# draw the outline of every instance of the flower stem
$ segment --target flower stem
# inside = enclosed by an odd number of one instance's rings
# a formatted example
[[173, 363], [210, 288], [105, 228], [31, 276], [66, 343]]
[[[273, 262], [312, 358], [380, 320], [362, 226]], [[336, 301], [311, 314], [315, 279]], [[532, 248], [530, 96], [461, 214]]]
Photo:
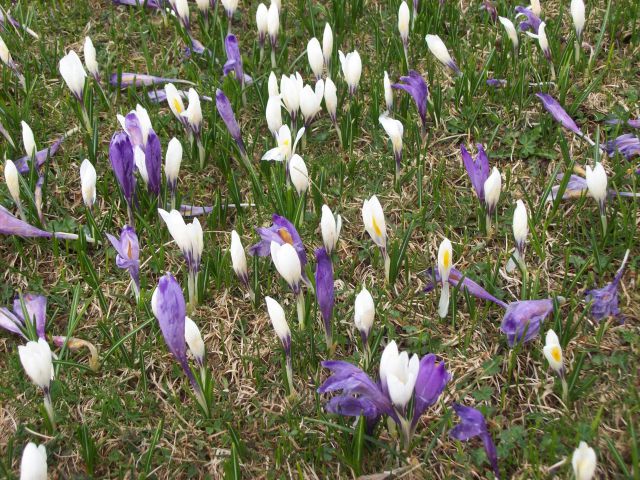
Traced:
[[204, 167], [206, 153], [204, 147], [200, 138], [197, 139], [197, 144], [199, 156], [200, 168], [203, 169]]
[[47, 415], [51, 424], [54, 429], [56, 428], [55, 417], [54, 411], [53, 408], [49, 389], [45, 389], [44, 394], [44, 406], [47, 413]]
[[293, 376], [292, 361], [290, 353], [286, 355], [286, 372], [289, 390], [289, 396], [293, 398], [297, 396], [297, 393], [293, 384]]
[[297, 309], [297, 313], [299, 324], [299, 329], [304, 330], [306, 322], [305, 315], [305, 298], [301, 289], [297, 294], [296, 303]]

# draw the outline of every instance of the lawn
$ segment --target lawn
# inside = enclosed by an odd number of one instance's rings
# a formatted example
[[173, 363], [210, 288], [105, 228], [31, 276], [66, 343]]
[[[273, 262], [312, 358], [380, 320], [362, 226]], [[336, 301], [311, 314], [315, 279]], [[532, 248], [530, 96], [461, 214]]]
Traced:
[[[515, 51], [503, 25], [478, 1], [420, 0], [415, 18], [412, 9], [406, 54], [398, 28], [399, 2], [282, 0], [275, 51], [267, 34], [262, 55], [255, 18], [259, 2], [241, 2], [230, 18], [221, 1], [205, 16], [189, 1], [188, 21], [148, 0], [146, 6], [107, 2], [19, 1], [3, 6], [18, 23], [0, 22], [0, 34], [16, 66], [0, 65], [0, 153], [4, 165], [25, 155], [22, 120], [30, 126], [39, 151], [65, 136], [58, 151], [43, 154], [39, 169], [29, 157], [19, 181], [20, 209], [5, 182], [0, 187], [0, 223], [0, 307], [26, 308], [27, 294], [46, 296], [46, 339], [56, 357], [50, 390], [54, 422], [43, 405], [43, 394], [25, 372], [17, 348], [39, 335], [28, 321], [23, 335], [0, 331], [0, 475], [20, 479], [22, 452], [29, 441], [46, 447], [49, 478], [495, 478], [481, 438], [493, 438], [501, 478], [573, 478], [572, 454], [584, 440], [598, 457], [595, 478], [640, 478], [640, 408], [639, 387], [640, 334], [638, 164], [640, 119], [640, 4], [634, 0], [588, 0], [579, 50], [569, 0], [542, 1], [550, 61], [536, 39], [521, 30], [516, 1], [494, 0], [497, 15], [513, 20], [520, 45]], [[380, 407], [369, 418], [338, 415], [325, 406], [341, 392], [317, 393], [332, 373], [321, 362], [338, 359], [359, 367], [377, 383], [382, 352], [393, 341], [410, 356], [434, 354], [449, 376], [416, 423], [411, 442]], [[307, 42], [314, 36], [322, 46], [326, 23], [332, 28], [333, 48], [321, 78], [331, 78], [338, 92], [335, 123], [324, 100], [312, 121], [280, 110], [294, 137], [308, 120], [297, 150], [309, 174], [294, 162], [260, 160], [278, 144], [265, 119], [273, 71], [286, 107], [298, 85], [280, 78], [300, 72], [312, 105], [318, 88], [307, 54]], [[130, 199], [114, 163], [116, 137], [134, 151], [116, 116], [135, 110], [138, 104], [146, 109], [161, 150], [156, 192], [137, 167]], [[210, 208], [198, 217], [203, 233], [202, 259], [187, 262], [158, 209], [171, 210], [171, 191], [164, 165], [170, 140], [176, 137], [183, 147], [175, 204]], [[206, 352], [202, 369], [190, 352], [186, 374], [177, 358], [186, 353], [181, 315], [162, 315], [151, 294], [169, 280], [201, 332]], [[192, 86], [201, 97], [201, 131], [175, 118], [171, 101], [152, 101], [168, 81], [149, 86], [127, 85], [127, 72], [164, 77], [186, 92]], [[403, 124], [401, 168], [395, 167], [394, 146], [379, 119], [387, 111], [384, 76], [394, 85], [411, 70], [429, 86], [424, 122], [411, 95], [396, 87], [388, 116]], [[475, 159], [482, 145], [500, 180], [499, 199], [488, 216], [463, 164], [462, 144]], [[73, 49], [82, 58], [86, 35], [96, 48], [99, 78], [88, 76], [78, 100], [61, 76], [58, 62]], [[504, 332], [505, 305], [546, 299], [544, 314], [526, 324], [521, 341], [510, 342]], [[139, 242], [139, 292], [106, 234], [118, 237], [126, 224], [134, 228]], [[297, 244], [290, 228], [277, 230], [283, 265], [270, 258], [269, 240], [262, 257], [248, 252], [261, 238], [256, 227], [270, 227], [274, 213], [293, 223], [303, 243]], [[487, 421], [484, 434], [465, 441], [454, 438], [459, 419], [454, 404], [477, 408]], [[597, 304], [586, 292], [613, 282], [628, 250], [628, 262], [614, 284], [621, 314], [596, 316]], [[335, 250], [318, 262], [323, 204], [343, 220]], [[356, 297], [364, 287], [372, 294], [376, 315], [365, 344], [354, 321]], [[506, 266], [515, 249], [513, 218], [518, 199], [526, 206], [526, 252], [514, 270]], [[77, 239], [25, 237], [7, 234], [8, 216], [16, 222], [22, 212], [27, 223], [44, 231], [76, 233]], [[269, 296], [281, 304], [290, 330], [290, 358], [277, 335], [264, 298]], [[576, 187], [570, 172], [582, 178], [601, 161], [609, 184], [602, 192], [602, 217], [593, 183]], [[95, 205], [87, 207], [80, 179], [80, 165], [87, 158], [97, 173]], [[233, 229], [239, 234], [249, 267], [245, 283], [235, 274], [230, 249]], [[557, 332], [564, 370], [558, 375], [543, 352], [548, 329]], [[438, 315], [442, 281], [429, 288], [445, 254], [451, 295], [444, 315]], [[442, 64], [424, 41], [426, 35], [439, 35], [457, 68]], [[358, 52], [363, 70], [354, 92], [354, 72], [341, 64], [339, 51]], [[363, 202], [375, 195], [383, 208], [384, 221], [363, 219]], [[304, 249], [308, 281], [284, 281], [282, 273], [299, 263]], [[228, 99], [241, 130], [242, 148], [221, 104], [222, 93]], [[566, 113], [558, 122], [538, 95], [549, 94]], [[332, 343], [326, 342], [321, 312], [331, 302]], [[223, 69], [233, 50], [227, 32], [236, 36], [242, 61]], [[606, 143], [631, 133], [630, 149], [617, 152]], [[390, 416], [416, 412], [419, 380], [414, 397]], [[366, 392], [341, 398], [365, 407]], [[177, 341], [166, 343], [168, 323], [179, 332]], [[316, 265], [332, 269], [332, 278], [317, 277]], [[497, 190], [484, 183], [486, 202]], [[386, 398], [386, 382], [374, 392]], [[482, 286], [481, 299], [468, 280]], [[284, 142], [273, 156], [287, 155]], [[93, 360], [86, 342], [98, 350]]]

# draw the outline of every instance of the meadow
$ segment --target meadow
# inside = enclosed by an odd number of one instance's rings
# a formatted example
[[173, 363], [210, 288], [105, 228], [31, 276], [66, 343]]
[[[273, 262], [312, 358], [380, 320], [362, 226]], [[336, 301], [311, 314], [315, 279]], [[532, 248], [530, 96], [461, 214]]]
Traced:
[[583, 23], [578, 0], [508, 1], [418, 0], [414, 2], [357, 0], [247, 2], [243, 0], [127, 0], [65, 1], [20, 0], [0, 5], [0, 152], [4, 182], [0, 183], [0, 474], [4, 478], [322, 478], [515, 478], [640, 478], [639, 293], [637, 286], [640, 158], [640, 4], [635, 0], [586, 0]]

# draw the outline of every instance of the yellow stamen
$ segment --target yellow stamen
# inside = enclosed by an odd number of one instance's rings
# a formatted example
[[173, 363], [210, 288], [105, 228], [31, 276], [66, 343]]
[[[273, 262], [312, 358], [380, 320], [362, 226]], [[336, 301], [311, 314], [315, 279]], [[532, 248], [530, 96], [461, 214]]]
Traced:
[[174, 98], [173, 101], [173, 105], [175, 109], [179, 114], [182, 113], [183, 108], [178, 99], [179, 98]]
[[127, 254], [130, 259], [132, 258], [132, 245], [130, 241], [128, 243]]
[[444, 251], [443, 260], [443, 264], [446, 270], [449, 267], [451, 263], [451, 255], [448, 249]]
[[562, 358], [562, 352], [560, 347], [556, 345], [552, 347], [551, 351], [551, 355], [553, 359], [557, 362], [561, 362]]
[[375, 218], [376, 217], [372, 217], [372, 222], [373, 228], [377, 236], [381, 236], [382, 234], [382, 232]]
[[283, 228], [280, 228], [278, 232], [279, 235], [285, 243], [287, 243], [291, 245], [293, 245], [293, 239], [290, 233], [289, 233], [287, 229]]

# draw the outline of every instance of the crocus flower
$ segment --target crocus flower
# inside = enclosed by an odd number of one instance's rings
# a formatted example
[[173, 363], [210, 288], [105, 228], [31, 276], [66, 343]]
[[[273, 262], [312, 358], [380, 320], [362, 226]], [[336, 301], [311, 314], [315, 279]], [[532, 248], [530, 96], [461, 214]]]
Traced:
[[591, 146], [593, 143], [580, 129], [575, 122], [553, 97], [547, 94], [541, 93], [537, 93], [536, 95], [542, 103], [543, 107], [551, 114], [553, 118], [565, 128], [573, 132], [580, 137], [585, 139]]
[[563, 354], [559, 339], [556, 333], [551, 328], [547, 332], [545, 340], [545, 345], [543, 348], [543, 353], [551, 368], [561, 377], [564, 375]]
[[390, 258], [387, 251], [387, 241], [386, 224], [383, 210], [377, 196], [373, 195], [370, 199], [365, 199], [362, 208], [362, 216], [365, 229], [368, 233], [373, 241], [380, 249], [384, 259], [385, 269], [385, 277], [387, 281], [389, 280], [390, 264]]
[[279, 29], [280, 24], [279, 19], [279, 8], [276, 2], [272, 2], [268, 10], [267, 15], [267, 30], [269, 35], [271, 47], [271, 60], [272, 68], [276, 69], [276, 51]]
[[[585, 179], [577, 175], [571, 174], [565, 190], [561, 199], [580, 198], [588, 189]], [[545, 201], [554, 201], [556, 198], [560, 188], [560, 185], [556, 185], [552, 187], [549, 195]], [[562, 182], [565, 174], [560, 172], [556, 177], [557, 181]]]
[[[553, 66], [550, 47], [546, 33], [546, 24], [543, 20], [538, 27], [537, 33], [526, 32], [527, 35], [538, 40], [539, 46], [550, 65], [553, 71]], [[552, 70], [552, 77], [555, 77], [555, 74]]]
[[613, 119], [606, 120], [606, 122], [605, 123], [613, 125], [620, 125], [618, 124], [626, 125], [633, 128], [640, 129], [640, 119], [630, 119], [626, 121], [621, 120], [617, 118], [611, 118]]
[[94, 79], [98, 82], [100, 82], [99, 66], [97, 60], [96, 51], [92, 41], [90, 37], [86, 36], [83, 48], [85, 66]]
[[144, 6], [151, 9], [162, 9], [163, 0], [112, 0], [113, 3], [117, 5], [134, 6]]
[[452, 70], [457, 75], [461, 75], [462, 73], [448, 51], [446, 46], [440, 37], [436, 35], [427, 34], [425, 38], [428, 47], [431, 53], [436, 57], [438, 61]]
[[[412, 437], [422, 414], [431, 406], [435, 404], [451, 377], [445, 368], [444, 362], [437, 362], [435, 354], [428, 354], [420, 359], [415, 354], [410, 359], [407, 352], [399, 352], [395, 341], [391, 341], [386, 347], [380, 359], [380, 382], [374, 382], [362, 369], [343, 361], [323, 361], [322, 366], [331, 370], [332, 374], [318, 389], [319, 394], [342, 391], [340, 395], [334, 397], [324, 406], [328, 412], [347, 416], [365, 416], [371, 426], [375, 424], [381, 416], [386, 415], [396, 423], [402, 432], [402, 444], [405, 449], [409, 449]], [[412, 405], [412, 411], [407, 406]]]
[[[35, 159], [36, 169], [40, 168], [46, 161], [50, 157], [56, 154], [66, 136], [62, 136], [55, 141], [51, 146], [35, 152]], [[26, 155], [14, 161], [20, 173], [24, 174], [29, 171], [32, 158], [32, 155], [26, 156]]]
[[324, 81], [321, 79], [316, 82], [315, 89], [312, 89], [310, 85], [306, 85], [300, 92], [300, 97], [299, 102], [300, 106], [300, 110], [304, 119], [304, 127], [308, 129], [321, 110], [321, 105], [324, 95]]
[[516, 262], [525, 268], [524, 257], [527, 236], [528, 234], [528, 215], [526, 207], [522, 200], [518, 200], [513, 215], [513, 231], [516, 248], [507, 264], [507, 272], [513, 272], [516, 266]]
[[13, 303], [13, 313], [9, 309], [4, 307], [0, 308], [0, 326], [8, 331], [19, 335], [26, 339], [25, 332], [27, 328], [22, 306], [24, 305], [29, 321], [34, 327], [38, 337], [46, 340], [45, 332], [46, 326], [46, 312], [47, 300], [45, 296], [30, 293], [19, 296], [16, 296]]
[[340, 215], [334, 216], [330, 208], [325, 203], [321, 210], [321, 219], [320, 226], [324, 247], [327, 253], [330, 255], [336, 247], [339, 237], [342, 224], [342, 219]]
[[515, 7], [515, 12], [517, 13], [517, 17], [523, 16], [527, 19], [519, 23], [519, 29], [522, 31], [527, 31], [538, 32], [539, 27], [542, 22], [538, 14], [528, 7], [520, 6]]
[[275, 242], [281, 245], [287, 243], [293, 246], [297, 253], [300, 260], [300, 263], [303, 269], [307, 262], [307, 258], [302, 240], [294, 225], [287, 218], [273, 213], [272, 218], [272, 225], [269, 227], [257, 227], [256, 231], [262, 240], [249, 248], [249, 254], [262, 257], [269, 256], [271, 252], [270, 248], [271, 242]]
[[507, 80], [503, 79], [488, 79], [486, 82], [488, 86], [490, 86], [496, 88], [502, 88], [506, 87], [507, 83]]
[[[403, 45], [405, 52], [405, 57], [407, 56], [407, 52], [409, 37], [410, 12], [407, 3], [403, 0], [399, 7], [398, 16], [398, 29]], [[407, 62], [408, 64], [408, 57]]]
[[485, 10], [489, 15], [494, 23], [498, 21], [498, 13], [496, 8], [494, 4], [489, 0], [484, 0], [481, 5], [480, 8], [481, 10]]
[[599, 207], [601, 219], [603, 227], [603, 231], [606, 230], [606, 226], [607, 222], [606, 217], [606, 200], [608, 195], [607, 182], [607, 175], [602, 164], [598, 162], [593, 169], [588, 164], [586, 167], [586, 182], [589, 193], [597, 202]]
[[202, 169], [204, 166], [206, 152], [202, 141], [202, 137], [201, 133], [203, 118], [200, 101], [200, 97], [194, 88], [190, 88], [188, 94], [189, 103], [187, 109], [182, 114], [186, 121], [184, 121], [196, 142], [199, 154], [200, 166]]
[[329, 23], [326, 23], [323, 33], [323, 37], [322, 48], [325, 67], [329, 72], [329, 68], [333, 49], [333, 32], [331, 27]]
[[279, 90], [278, 82], [275, 73], [271, 70], [268, 80], [268, 91], [269, 97], [276, 96], [280, 95]]
[[362, 63], [361, 58], [358, 52], [355, 49], [354, 51], [346, 54], [339, 50], [339, 57], [343, 74], [348, 87], [349, 93], [352, 97], [355, 95], [358, 87], [362, 71]]
[[19, 214], [23, 221], [26, 221], [26, 217], [24, 211], [20, 197], [19, 171], [12, 160], [6, 160], [4, 168], [4, 174], [5, 182], [9, 191], [10, 195], [17, 207]]
[[[0, 60], [7, 65], [7, 66], [16, 76], [23, 87], [25, 86], [25, 82], [24, 77], [19, 70], [17, 65], [13, 60], [10, 52], [4, 40], [0, 36]], [[0, 15], [2, 15], [1, 11]]]
[[282, 105], [281, 99], [279, 95], [274, 95], [269, 97], [266, 105], [265, 116], [269, 130], [275, 137], [283, 124], [282, 121], [281, 109]]
[[120, 269], [127, 269], [133, 282], [133, 288], [136, 299], [139, 299], [140, 286], [139, 265], [140, 267], [139, 254], [139, 243], [138, 238], [133, 228], [127, 225], [122, 230], [119, 239], [110, 234], [106, 234], [113, 247], [117, 251], [116, 264]]
[[594, 476], [597, 465], [597, 461], [596, 454], [593, 448], [589, 447], [587, 443], [583, 441], [581, 441], [578, 448], [574, 452], [572, 456], [572, 466], [576, 480], [591, 480]]
[[123, 195], [127, 204], [128, 209], [129, 225], [134, 226], [133, 213], [133, 198], [135, 191], [135, 181], [134, 170], [135, 164], [133, 148], [128, 136], [123, 132], [117, 132], [112, 138], [109, 148], [109, 156], [112, 169], [121, 189]]
[[262, 60], [264, 53], [264, 45], [267, 33], [268, 33], [268, 9], [264, 3], [259, 3], [256, 13], [256, 24], [258, 32], [258, 41], [260, 49], [260, 60]]
[[[60, 232], [51, 232], [45, 231], [33, 226], [26, 222], [15, 217], [4, 207], [0, 204], [0, 234], [5, 235], [17, 235], [26, 238], [34, 237], [51, 238], [55, 237], [60, 239], [73, 240], [77, 239], [79, 235]], [[93, 241], [93, 239], [86, 238], [89, 241]]]
[[[506, 309], [508, 305], [492, 295], [477, 283], [468, 277], [467, 278], [466, 274], [455, 268], [451, 267], [447, 280], [449, 284], [456, 287], [461, 283], [461, 289], [467, 292], [475, 297], [483, 300], [490, 301]], [[434, 269], [430, 268], [425, 271], [425, 274], [428, 278], [432, 276], [431, 282], [427, 283], [424, 289], [425, 292], [429, 292], [435, 289], [436, 284], [442, 283], [442, 277], [438, 268]]]
[[249, 276], [245, 251], [240, 238], [237, 232], [234, 229], [231, 234], [230, 254], [232, 262], [232, 266], [234, 271], [243, 285], [248, 291], [253, 302], [255, 299], [255, 295], [249, 281]]
[[490, 174], [489, 160], [482, 144], [477, 144], [478, 153], [476, 159], [471, 156], [463, 144], [460, 147], [464, 166], [466, 170], [479, 201], [484, 204], [485, 197], [484, 192], [484, 185]]
[[332, 329], [331, 322], [335, 300], [334, 297], [334, 288], [333, 269], [331, 259], [324, 248], [320, 248], [315, 251], [316, 259], [315, 281], [316, 285], [316, 297], [323, 321], [325, 336], [327, 347], [331, 350], [333, 345], [332, 338]]
[[282, 75], [280, 85], [281, 98], [285, 107], [291, 118], [292, 123], [295, 127], [298, 112], [300, 108], [300, 98], [301, 92], [304, 87], [303, 81], [299, 72], [295, 72], [295, 74], [291, 74], [290, 76]]
[[216, 91], [216, 107], [220, 116], [224, 122], [230, 135], [234, 139], [243, 158], [247, 158], [246, 149], [242, 137], [240, 127], [237, 122], [230, 102], [222, 90], [218, 89]]
[[199, 11], [204, 15], [205, 19], [209, 18], [208, 17], [209, 11], [212, 7], [212, 3], [208, 0], [196, 0], [196, 3]]
[[282, 307], [277, 301], [266, 295], [265, 300], [269, 316], [274, 329], [282, 344], [286, 359], [286, 370], [289, 387], [289, 391], [291, 395], [295, 395], [295, 390], [293, 384], [292, 359], [291, 356], [291, 335], [289, 327], [286, 320], [285, 313]]
[[288, 243], [280, 244], [273, 240], [270, 245], [270, 252], [272, 260], [277, 270], [290, 287], [296, 297], [297, 312], [300, 330], [305, 328], [305, 299], [300, 284], [302, 280], [302, 265], [295, 249], [292, 245]]
[[484, 194], [484, 203], [487, 220], [487, 226], [490, 227], [492, 218], [495, 212], [501, 191], [502, 184], [501, 175], [497, 168], [493, 167], [491, 175], [485, 180], [483, 188]]
[[80, 59], [75, 51], [71, 50], [68, 54], [61, 59], [59, 63], [59, 71], [68, 87], [77, 100], [82, 103], [84, 85], [86, 77], [86, 73]]
[[44, 404], [49, 418], [52, 424], [54, 423], [54, 415], [50, 392], [50, 384], [54, 377], [54, 373], [51, 350], [47, 342], [44, 338], [39, 338], [38, 341], [30, 341], [23, 345], [18, 346], [20, 360], [27, 375], [36, 386], [43, 390], [44, 398]]
[[168, 143], [165, 161], [165, 174], [167, 186], [170, 192], [172, 210], [175, 206], [175, 197], [177, 184], [183, 153], [183, 149], [179, 140], [174, 137]]
[[186, 307], [182, 290], [173, 275], [168, 273], [161, 277], [156, 288], [153, 293], [151, 301], [152, 310], [156, 318], [168, 349], [178, 362], [189, 379], [199, 402], [206, 410], [206, 403], [201, 388], [197, 383], [189, 365], [186, 352], [187, 348], [185, 336], [185, 329]]
[[498, 19], [505, 29], [507, 35], [511, 41], [513, 46], [514, 54], [517, 54], [518, 51], [519, 41], [517, 32], [513, 23], [510, 19], [500, 16]]
[[44, 217], [42, 207], [43, 209], [43, 198], [44, 176], [40, 174], [36, 183], [34, 191], [34, 202], [36, 207], [36, 211], [39, 219], [41, 223], [44, 223]]
[[400, 77], [400, 83], [391, 84], [392, 88], [403, 90], [409, 94], [413, 99], [415, 103], [422, 122], [422, 130], [423, 134], [426, 133], [426, 121], [427, 105], [429, 93], [428, 86], [420, 74], [414, 70], [410, 70], [407, 76]]
[[225, 10], [228, 20], [228, 30], [230, 33], [231, 29], [231, 26], [232, 18], [238, 6], [238, 0], [222, 0], [222, 4]]
[[309, 64], [311, 69], [314, 74], [317, 81], [321, 79], [322, 77], [324, 66], [324, 59], [321, 45], [317, 38], [313, 37], [308, 42], [306, 51]]
[[640, 155], [640, 138], [632, 134], [623, 134], [615, 139], [608, 141], [605, 145], [605, 149], [609, 156], [614, 156], [617, 151], [628, 160]]
[[13, 148], [15, 148], [15, 144], [11, 136], [4, 126], [0, 122], [0, 133], [7, 141]]
[[288, 164], [289, 162], [295, 154], [296, 147], [299, 141], [302, 137], [306, 129], [303, 127], [297, 131], [295, 140], [292, 143], [291, 131], [288, 125], [284, 124], [280, 128], [276, 134], [276, 139], [278, 146], [268, 151], [263, 155], [262, 160], [271, 161], [284, 161], [288, 169]]
[[396, 178], [397, 180], [401, 169], [403, 141], [403, 133], [404, 129], [402, 123], [398, 120], [391, 118], [385, 113], [379, 116], [379, 122], [384, 129], [392, 143], [396, 168], [395, 170]]
[[446, 317], [448, 311], [450, 294], [449, 286], [448, 282], [453, 263], [452, 257], [453, 255], [451, 242], [445, 237], [439, 246], [437, 266], [438, 274], [441, 280], [442, 291], [439, 302], [438, 313], [441, 318]]
[[480, 411], [474, 408], [464, 406], [460, 404], [454, 403], [453, 407], [457, 414], [460, 418], [461, 422], [452, 429], [449, 433], [451, 437], [460, 441], [467, 441], [475, 437], [479, 437], [482, 441], [487, 458], [489, 461], [497, 478], [501, 479], [498, 465], [497, 452], [495, 445], [490, 434], [484, 417]]
[[204, 245], [203, 232], [200, 223], [197, 218], [193, 219], [192, 223], [186, 224], [181, 214], [176, 209], [169, 212], [159, 208], [158, 212], [166, 224], [170, 234], [181, 251], [187, 264], [188, 270], [188, 280], [189, 302], [193, 308], [197, 303], [198, 275]]
[[186, 315], [185, 320], [185, 340], [190, 351], [199, 367], [203, 368], [205, 364], [205, 345], [200, 330], [194, 321]]
[[96, 183], [97, 177], [96, 170], [88, 159], [85, 159], [80, 166], [80, 172], [81, 188], [83, 200], [87, 208], [91, 209], [96, 200]]
[[158, 84], [174, 83], [178, 83], [190, 85], [195, 85], [193, 82], [181, 79], [160, 77], [146, 74], [124, 72], [120, 74], [116, 73], [112, 74], [110, 78], [110, 84], [117, 87], [119, 84], [122, 89], [132, 86], [138, 87], [143, 86], [150, 86]]
[[553, 302], [550, 298], [540, 300], [526, 300], [513, 302], [508, 305], [500, 327], [501, 331], [507, 335], [507, 343], [511, 347], [518, 343], [525, 343], [530, 341], [537, 337], [540, 329], [540, 325], [553, 310]]
[[373, 298], [364, 285], [359, 294], [356, 296], [354, 306], [354, 324], [360, 333], [363, 346], [368, 351], [368, 339], [375, 317], [375, 306]]
[[225, 39], [224, 44], [227, 57], [227, 60], [223, 67], [223, 74], [227, 75], [232, 71], [234, 72], [236, 80], [239, 82], [242, 89], [244, 86], [244, 82], [245, 76], [243, 68], [243, 64], [237, 38], [234, 34], [228, 34]]
[[623, 321], [619, 307], [618, 288], [631, 250], [627, 250], [621, 265], [614, 277], [613, 281], [598, 289], [592, 289], [585, 292], [586, 299], [591, 302], [591, 314], [593, 319], [597, 323], [609, 317], [619, 318]]
[[301, 156], [297, 154], [294, 154], [289, 163], [289, 173], [291, 181], [298, 195], [302, 196], [309, 188], [309, 182], [308, 171], [305, 163]]
[[32, 158], [37, 149], [33, 132], [29, 125], [25, 121], [21, 121], [21, 128], [23, 144], [27, 158]]
[[571, 0], [570, 9], [574, 26], [576, 33], [577, 40], [580, 41], [582, 37], [583, 32], [586, 19], [585, 18], [585, 5], [583, 0]]
[[387, 71], [384, 72], [383, 84], [385, 100], [386, 108], [389, 114], [393, 109], [393, 103], [394, 103], [392, 86], [390, 81], [389, 76]]
[[34, 442], [29, 442], [25, 447], [22, 454], [20, 470], [20, 480], [47, 480], [47, 455], [45, 445], [42, 444], [38, 446]]
[[4, 10], [3, 7], [0, 7], [0, 25], [7, 29], [9, 24], [18, 29], [22, 29], [30, 35], [35, 38], [39, 38], [38, 34], [26, 26], [27, 25], [22, 24], [12, 16], [9, 12]]
[[337, 89], [335, 83], [328, 76], [325, 81], [324, 91], [324, 95], [325, 105], [330, 118], [333, 125], [339, 138], [340, 144], [342, 147], [342, 137], [341, 132], [339, 126], [337, 122], [337, 105], [338, 107]]

